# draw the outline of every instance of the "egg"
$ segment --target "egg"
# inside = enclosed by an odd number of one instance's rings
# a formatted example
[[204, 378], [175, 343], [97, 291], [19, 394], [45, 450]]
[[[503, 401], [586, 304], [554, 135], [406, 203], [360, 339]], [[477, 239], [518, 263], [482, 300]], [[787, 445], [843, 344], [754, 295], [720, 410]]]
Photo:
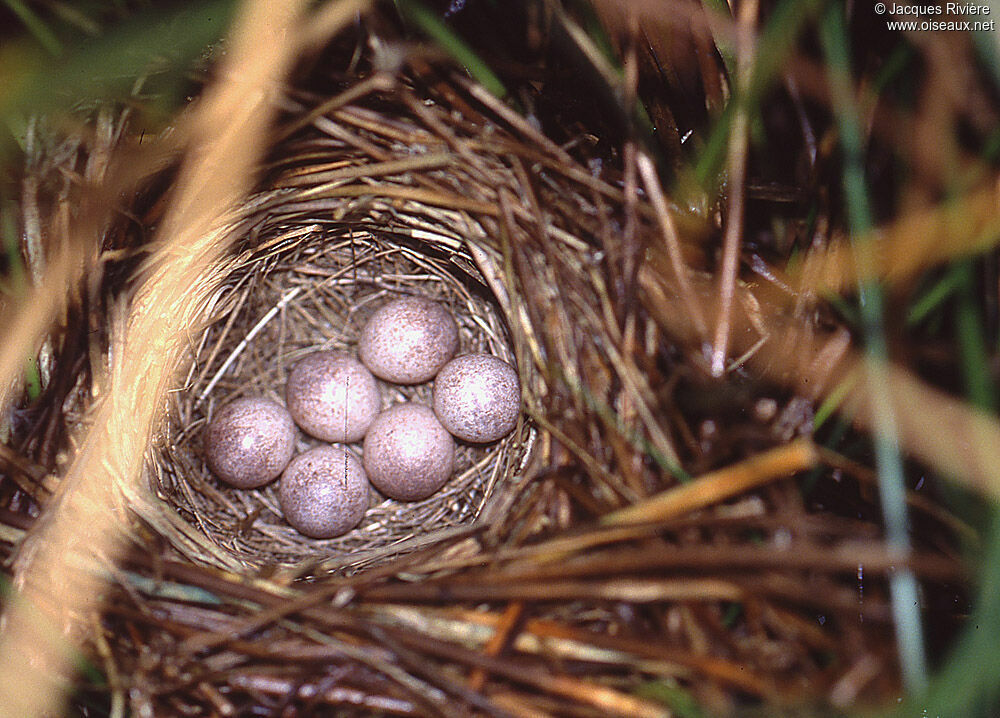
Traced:
[[341, 447], [321, 446], [309, 450], [293, 458], [283, 473], [278, 485], [278, 500], [285, 519], [299, 532], [312, 538], [330, 538], [342, 535], [358, 525], [367, 510], [369, 498], [369, 485], [361, 460]]
[[204, 458], [210, 470], [221, 480], [237, 488], [247, 489], [259, 487], [278, 477], [293, 457], [296, 428], [287, 410], [277, 402], [261, 397], [244, 397], [229, 403], [216, 412], [207, 426], [203, 435]]
[[453, 357], [458, 347], [458, 327], [453, 317], [443, 306], [425, 297], [412, 296], [394, 300], [378, 309], [363, 328], [359, 339], [358, 350], [361, 361], [379, 378], [399, 384], [416, 384], [431, 380], [444, 364]]
[[392, 407], [381, 413], [372, 424], [363, 444], [363, 460], [366, 473], [374, 486], [386, 496], [403, 501], [416, 501], [429, 497], [444, 485], [454, 470], [455, 445], [452, 437], [439, 421], [430, 407], [413, 403], [404, 403]]
[[442, 368], [434, 382], [433, 403], [435, 412], [444, 427], [457, 438], [474, 443], [483, 443], [498, 440], [514, 430], [520, 413], [520, 387], [517, 373], [510, 364], [492, 355], [480, 353], [456, 357]]
[[291, 369], [286, 386], [286, 402], [292, 418], [305, 432], [324, 441], [346, 443], [361, 440], [381, 407], [381, 396], [378, 383], [369, 370], [347, 352], [320, 351], [311, 354], [298, 361]]

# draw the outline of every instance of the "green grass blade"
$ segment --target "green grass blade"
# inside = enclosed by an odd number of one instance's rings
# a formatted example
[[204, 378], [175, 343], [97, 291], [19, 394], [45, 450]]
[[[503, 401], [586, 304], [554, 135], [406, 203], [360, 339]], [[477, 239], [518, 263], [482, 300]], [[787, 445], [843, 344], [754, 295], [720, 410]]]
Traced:
[[988, 354], [984, 337], [982, 317], [976, 299], [976, 284], [973, 259], [962, 259], [954, 266], [953, 271], [958, 277], [957, 283], [960, 288], [959, 301], [956, 310], [956, 325], [961, 363], [966, 389], [966, 394], [972, 404], [985, 411], [997, 412], [996, 389], [990, 369], [990, 358]]
[[492, 70], [461, 37], [422, 4], [416, 0], [396, 0], [397, 7], [402, 16], [413, 23], [432, 39], [456, 61], [465, 68], [468, 74], [492, 94], [503, 99], [508, 93], [503, 83]]
[[[906, 554], [910, 549], [904, 473], [897, 432], [887, 381], [888, 347], [883, 325], [884, 299], [881, 288], [875, 280], [859, 283], [859, 296], [875, 426], [874, 439], [879, 491], [888, 547]], [[844, 6], [833, 3], [824, 14], [820, 29], [821, 42], [828, 65], [833, 106], [839, 130], [844, 162], [842, 178], [851, 233], [855, 237], [865, 236], [874, 225], [864, 173], [864, 161], [861, 125], [852, 87], [849, 44]], [[890, 576], [890, 593], [904, 686], [911, 695], [924, 694], [927, 686], [927, 665], [919, 607], [920, 603], [918, 586], [912, 571], [900, 570]], [[871, 243], [859, 242], [855, 244], [858, 266], [871, 266]]]
[[[984, 30], [975, 32], [974, 37], [977, 50], [983, 60], [993, 75], [996, 82], [1000, 85], [1000, 30], [995, 29], [991, 31]], [[989, 0], [984, 4], [989, 6], [989, 13], [985, 18], [994, 19], [1000, 16], [1000, 3], [996, 0]]]
[[907, 314], [905, 322], [908, 327], [913, 327], [921, 323], [928, 315], [956, 292], [960, 285], [960, 277], [956, 272], [950, 271], [942, 277], [933, 286], [914, 303]]
[[29, 399], [33, 401], [41, 395], [42, 389], [41, 378], [36, 357], [29, 357], [26, 363], [25, 372], [25, 386]]
[[634, 692], [637, 696], [656, 701], [668, 707], [676, 718], [704, 718], [704, 714], [696, 698], [687, 690], [672, 679], [657, 679], [641, 685]]
[[[963, 634], [953, 652], [952, 658], [936, 678], [926, 699], [910, 702], [899, 710], [898, 716], [911, 715], [921, 710], [929, 715], [958, 716], [969, 718], [992, 716], [1000, 696], [1000, 664], [996, 660], [996, 636], [1000, 628], [1000, 510], [991, 506], [986, 553], [978, 558], [982, 568], [975, 609]], [[968, 398], [978, 408], [996, 413], [997, 408], [997, 393], [990, 369], [990, 360], [983, 334], [983, 322], [976, 299], [976, 285], [973, 260], [964, 259], [951, 268], [958, 294], [955, 321], [963, 377]], [[973, 436], [970, 445], [977, 445]]]
[[15, 117], [60, 111], [84, 102], [127, 96], [137, 78], [151, 73], [162, 72], [179, 83], [193, 60], [203, 53], [206, 46], [220, 38], [230, 19], [235, 5], [234, 0], [212, 0], [175, 9], [145, 11], [108, 30], [105, 34], [68, 49], [58, 58], [49, 57], [21, 43], [12, 43], [0, 50], [0, 71], [6, 80], [0, 90], [0, 118], [8, 125]]
[[62, 53], [63, 47], [61, 42], [41, 18], [26, 4], [20, 0], [4, 0], [4, 4], [13, 12], [46, 51], [52, 55], [56, 56]]
[[849, 376], [843, 380], [829, 392], [817, 410], [814, 417], [813, 424], [814, 431], [818, 431], [826, 422], [830, 417], [834, 415], [852, 391], [857, 389], [857, 376]]
[[7, 279], [12, 293], [16, 296], [20, 296], [27, 287], [26, 269], [19, 248], [17, 217], [17, 205], [11, 201], [4, 201], [0, 206], [0, 236], [2, 240], [3, 253], [7, 262]]
[[[715, 41], [724, 65], [729, 76], [732, 79], [737, 77], [737, 67], [735, 54], [729, 44], [717, 36], [714, 37]], [[732, 11], [726, 0], [702, 0], [702, 4], [708, 13], [714, 14], [721, 19], [731, 22], [733, 21]]]
[[983, 568], [979, 576], [979, 586], [975, 608], [950, 658], [936, 677], [927, 696], [915, 696], [904, 702], [894, 714], [899, 718], [924, 715], [969, 718], [991, 718], [996, 715], [996, 708], [1000, 699], [1000, 665], [997, 661], [997, 630], [1000, 625], [1000, 511], [994, 510], [988, 532], [988, 546], [978, 562]]

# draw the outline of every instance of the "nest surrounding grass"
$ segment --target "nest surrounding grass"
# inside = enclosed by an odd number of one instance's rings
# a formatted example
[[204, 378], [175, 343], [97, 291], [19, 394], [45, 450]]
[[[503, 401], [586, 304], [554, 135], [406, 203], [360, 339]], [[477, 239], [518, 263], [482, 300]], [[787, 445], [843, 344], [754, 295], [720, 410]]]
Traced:
[[[309, 715], [336, 709], [359, 715], [704, 716], [746, 709], [835, 712], [894, 700], [913, 665], [899, 650], [893, 583], [902, 573], [918, 579], [934, 656], [951, 646], [968, 602], [968, 576], [958, 549], [976, 533], [939, 498], [936, 481], [913, 480], [899, 487], [916, 526], [905, 548], [887, 541], [879, 498], [883, 468], [858, 429], [881, 429], [863, 410], [875, 390], [858, 388], [849, 305], [822, 302], [816, 265], [838, 289], [859, 274], [824, 258], [842, 248], [841, 216], [819, 201], [821, 217], [806, 231], [800, 188], [749, 186], [746, 139], [732, 141], [727, 175], [734, 186], [707, 211], [668, 203], [650, 149], [628, 137], [618, 153], [549, 106], [530, 122], [433, 52], [392, 46], [396, 16], [379, 10], [305, 62], [280, 98], [263, 177], [248, 201], [218, 232], [227, 248], [198, 321], [186, 328], [188, 352], [145, 467], [146, 487], [125, 488], [130, 540], [120, 559], [99, 557], [106, 598], [99, 616], [88, 616], [87, 671], [91, 681], [75, 700], [118, 715], [127, 703], [135, 715]], [[216, 407], [246, 392], [281, 398], [287, 368], [309, 350], [351, 347], [368, 313], [400, 292], [433, 296], [454, 311], [464, 350], [485, 349], [518, 365], [525, 391], [525, 422], [497, 447], [462, 447], [460, 470], [442, 494], [415, 505], [378, 501], [357, 530], [337, 540], [300, 538], [280, 520], [272, 490], [236, 491], [220, 486], [202, 466], [199, 431]], [[160, 221], [176, 173], [159, 163], [110, 226], [101, 225], [103, 274], [86, 281], [54, 336], [45, 394], [19, 408], [3, 461], [0, 543], [9, 558], [35, 530], [37, 509], [46, 503], [70, 433], [119, 347], [113, 343], [123, 310], [146, 277], [132, 271]], [[65, 190], [41, 221], [48, 229], [67, 225], [70, 198], [97, 172], [75, 145], [32, 170]], [[533, 106], [553, 101], [536, 75], [517, 66], [510, 72], [517, 101]], [[715, 104], [728, 47], [699, 67], [706, 94], [677, 107]], [[624, 98], [662, 68], [648, 58], [625, 74]], [[765, 122], [782, 113], [815, 130], [796, 91]], [[832, 415], [846, 393], [861, 407], [856, 424]], [[789, 153], [812, 157], [811, 180], [830, 170], [812, 144]], [[941, 461], [904, 433], [905, 448], [940, 470]], [[386, 388], [394, 400], [429, 397], [423, 387]], [[567, 15], [548, 20], [587, 50]], [[663, 94], [648, 102], [660, 122], [671, 122]], [[927, 414], [946, 413], [941, 395], [926, 391]], [[711, 45], [706, 23], [694, 22], [694, 45]], [[623, 20], [608, 4], [600, 4], [608, 28]], [[561, 145], [537, 128], [540, 121], [554, 135], [580, 135]], [[776, 205], [796, 220], [768, 225]], [[634, 32], [620, 50], [634, 62]], [[562, 66], [557, 89], [573, 85]], [[106, 141], [91, 156], [114, 154]], [[905, 386], [894, 374], [885, 387]]]

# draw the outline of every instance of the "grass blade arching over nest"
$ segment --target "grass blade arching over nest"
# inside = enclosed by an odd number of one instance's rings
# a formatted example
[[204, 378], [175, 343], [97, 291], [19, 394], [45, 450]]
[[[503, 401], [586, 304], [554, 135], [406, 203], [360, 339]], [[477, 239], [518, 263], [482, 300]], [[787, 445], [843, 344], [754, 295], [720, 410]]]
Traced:
[[[190, 292], [221, 252], [210, 228], [246, 190], [257, 161], [254, 138], [263, 131], [268, 114], [260, 104], [276, 74], [281, 74], [294, 57], [294, 45], [280, 41], [297, 14], [295, 6], [269, 11], [261, 4], [250, 7], [238, 29], [230, 60], [232, 70], [224, 83], [202, 101], [201, 111], [195, 118], [194, 135], [204, 153], [186, 169], [175, 209], [166, 226], [171, 229], [150, 279], [137, 299], [135, 316], [119, 340], [144, 349], [125, 355], [122, 364], [112, 368], [111, 393], [95, 414], [94, 427], [87, 435], [44, 520], [45, 530], [37, 530], [22, 550], [18, 563], [18, 597], [8, 608], [0, 641], [0, 688], [7, 694], [0, 703], [10, 715], [32, 716], [53, 712], [61, 696], [54, 682], [66, 667], [63, 640], [42, 639], [38, 632], [45, 626], [75, 626], [70, 617], [78, 610], [92, 608], [100, 589], [87, 563], [75, 565], [82, 555], [113, 560], [124, 529], [116, 520], [115, 482], [136, 482], [145, 447], [155, 425], [162, 398], [171, 380], [183, 330], [174, 324], [179, 319], [191, 319], [200, 307], [199, 294]], [[41, 618], [39, 608], [49, 605], [54, 590], [62, 613]], [[30, 681], [22, 674], [26, 655], [35, 656]], [[262, 52], [255, 40], [267, 36], [275, 38]], [[235, 126], [220, 137], [218, 129]], [[85, 538], [80, 536], [81, 525], [88, 528]], [[79, 635], [81, 626], [68, 635]]]

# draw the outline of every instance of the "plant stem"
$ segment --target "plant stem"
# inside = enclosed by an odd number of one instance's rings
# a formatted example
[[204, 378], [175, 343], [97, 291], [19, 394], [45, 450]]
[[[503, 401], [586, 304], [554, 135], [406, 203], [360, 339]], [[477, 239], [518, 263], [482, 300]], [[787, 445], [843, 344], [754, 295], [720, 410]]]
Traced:
[[[858, 289], [868, 377], [868, 384], [875, 428], [874, 444], [880, 496], [888, 547], [904, 557], [910, 553], [904, 472], [892, 402], [888, 392], [888, 347], [883, 324], [884, 298], [878, 281], [867, 279], [859, 282]], [[864, 174], [862, 133], [851, 80], [849, 44], [843, 6], [833, 3], [825, 12], [821, 25], [821, 40], [828, 63], [829, 79], [844, 161], [843, 182], [850, 230], [855, 240], [856, 264], [861, 268], [872, 265], [874, 246], [869, 234], [874, 224]], [[926, 693], [928, 673], [919, 607], [920, 601], [917, 581], [911, 570], [901, 569], [890, 576], [890, 594], [904, 687], [910, 695]], [[859, 276], [873, 276], [863, 271]]]

